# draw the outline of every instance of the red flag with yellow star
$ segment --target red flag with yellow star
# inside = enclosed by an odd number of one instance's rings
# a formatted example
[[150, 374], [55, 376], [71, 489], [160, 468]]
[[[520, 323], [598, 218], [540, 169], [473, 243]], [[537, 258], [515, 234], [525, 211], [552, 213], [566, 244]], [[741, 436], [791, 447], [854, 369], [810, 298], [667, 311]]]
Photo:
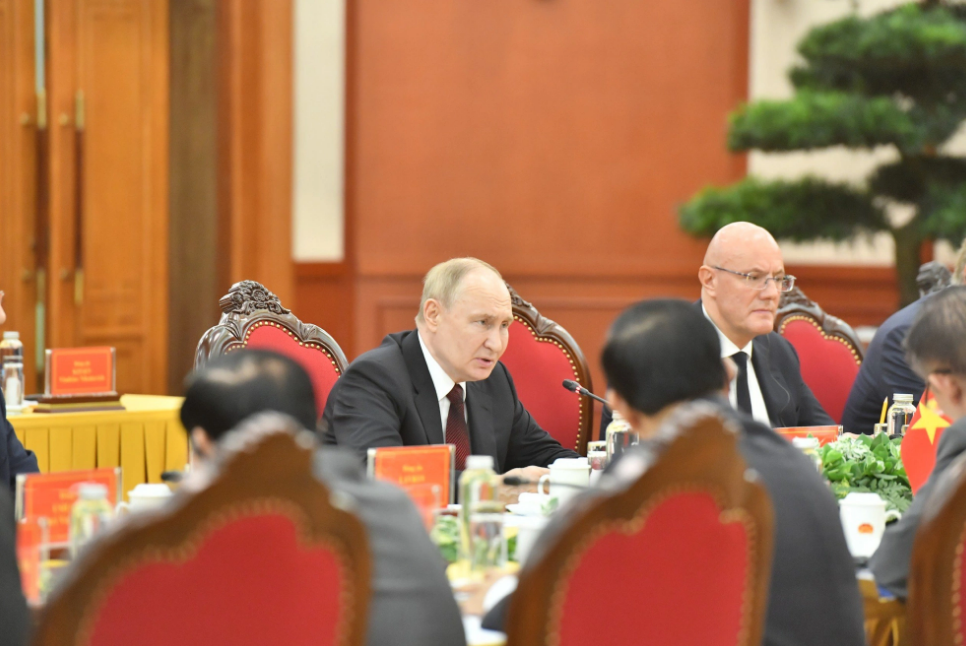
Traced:
[[931, 473], [935, 463], [938, 442], [944, 429], [952, 423], [945, 415], [928, 389], [921, 399], [901, 444], [901, 457], [914, 495], [926, 481]]

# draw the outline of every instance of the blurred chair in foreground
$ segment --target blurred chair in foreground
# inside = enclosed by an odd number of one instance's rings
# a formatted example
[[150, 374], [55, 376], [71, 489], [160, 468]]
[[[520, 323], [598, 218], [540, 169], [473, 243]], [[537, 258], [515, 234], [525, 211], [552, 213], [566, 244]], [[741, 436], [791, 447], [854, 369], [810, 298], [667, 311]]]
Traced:
[[298, 361], [308, 373], [313, 383], [318, 411], [323, 411], [330, 390], [347, 366], [346, 357], [335, 340], [318, 326], [302, 322], [281, 304], [277, 296], [258, 282], [246, 280], [235, 284], [219, 302], [223, 313], [218, 325], [211, 328], [204, 334], [197, 347], [195, 358], [195, 369], [203, 367], [208, 360], [241, 348], [272, 350]]
[[783, 294], [775, 320], [775, 331], [792, 343], [799, 357], [802, 377], [826, 411], [837, 423], [841, 423], [846, 401], [863, 360], [862, 345], [853, 329], [839, 318], [829, 315], [817, 304], [809, 299], [799, 288], [795, 287], [790, 292]]
[[514, 320], [511, 326], [508, 346], [501, 360], [510, 372], [520, 400], [540, 426], [564, 446], [584, 456], [592, 427], [592, 401], [567, 391], [562, 386], [563, 380], [573, 380], [588, 390], [593, 390], [590, 373], [584, 354], [572, 336], [557, 323], [542, 316], [530, 302], [523, 300], [508, 283], [511, 298]]
[[910, 566], [907, 608], [911, 643], [933, 646], [958, 646], [966, 642], [966, 594], [963, 590], [963, 582], [966, 571], [964, 556], [966, 549], [966, 455], [961, 455], [942, 473], [929, 497], [915, 537]]
[[126, 646], [133, 643], [145, 646], [232, 644], [238, 646], [272, 643], [359, 646], [364, 643], [369, 599], [370, 561], [366, 534], [359, 519], [334, 505], [328, 488], [312, 476], [314, 437], [286, 416], [266, 412], [247, 421], [225, 442], [209, 473], [197, 473], [194, 484], [189, 479], [168, 505], [153, 512], [139, 512], [91, 545], [73, 566], [43, 611], [34, 643], [43, 645]]
[[763, 486], [751, 478], [738, 451], [736, 433], [706, 405], [694, 405], [677, 412], [656, 444], [667, 444], [660, 452], [627, 454], [605, 478], [632, 482], [629, 486], [608, 487], [601, 480], [601, 495], [581, 501], [586, 504], [573, 508], [557, 533], [545, 532], [525, 566], [508, 611], [507, 628], [508, 644], [516, 646], [602, 644], [617, 646], [647, 643], [714, 646], [752, 645], [761, 642], [768, 592], [773, 540], [772, 506]]

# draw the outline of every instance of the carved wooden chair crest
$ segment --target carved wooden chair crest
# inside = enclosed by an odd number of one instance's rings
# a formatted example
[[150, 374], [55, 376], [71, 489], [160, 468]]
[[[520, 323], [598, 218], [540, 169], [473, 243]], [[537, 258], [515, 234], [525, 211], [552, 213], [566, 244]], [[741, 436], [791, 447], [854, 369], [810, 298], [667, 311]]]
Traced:
[[[642, 643], [732, 646], [760, 644], [767, 599], [773, 540], [773, 516], [768, 494], [749, 472], [737, 449], [737, 433], [704, 402], [681, 409], [664, 427], [664, 447], [657, 450], [640, 448], [627, 454], [601, 482], [599, 495], [573, 501], [566, 520], [546, 531], [524, 565], [507, 615], [508, 643], [518, 646], [602, 644], [628, 646]], [[606, 591], [606, 618], [601, 616], [601, 590]]]
[[911, 643], [935, 646], [951, 646], [963, 644], [966, 639], [966, 593], [962, 587], [966, 578], [966, 481], [966, 454], [958, 458], [943, 472], [931, 494], [915, 537], [909, 572], [907, 609]]
[[511, 325], [508, 347], [501, 360], [511, 373], [520, 400], [538, 423], [564, 446], [585, 455], [592, 424], [592, 407], [590, 402], [562, 388], [563, 379], [573, 380], [592, 391], [591, 375], [585, 357], [573, 337], [557, 323], [541, 315], [531, 303], [525, 300], [507, 283], [511, 296], [514, 320]]
[[359, 518], [333, 505], [328, 488], [312, 474], [314, 435], [283, 414], [264, 413], [247, 421], [223, 440], [224, 453], [209, 477], [189, 482], [162, 508], [133, 515], [87, 548], [44, 608], [33, 643], [48, 646], [124, 646], [131, 644], [174, 644], [202, 646], [219, 643], [240, 646], [272, 643], [359, 646], [365, 643], [371, 565], [366, 532]]
[[836, 422], [840, 422], [851, 387], [858, 373], [864, 354], [862, 345], [853, 329], [841, 319], [828, 314], [817, 304], [808, 298], [799, 288], [795, 287], [790, 292], [783, 294], [776, 317], [774, 329], [794, 346], [799, 356], [803, 378], [825, 410]]
[[330, 391], [347, 366], [346, 357], [335, 340], [318, 326], [304, 323], [281, 304], [277, 296], [258, 282], [247, 280], [233, 285], [228, 294], [220, 299], [219, 304], [223, 312], [219, 324], [209, 329], [200, 340], [195, 354], [195, 368], [203, 367], [209, 359], [246, 347], [269, 350], [281, 353], [299, 362], [308, 372], [314, 387], [319, 415], [321, 414]]

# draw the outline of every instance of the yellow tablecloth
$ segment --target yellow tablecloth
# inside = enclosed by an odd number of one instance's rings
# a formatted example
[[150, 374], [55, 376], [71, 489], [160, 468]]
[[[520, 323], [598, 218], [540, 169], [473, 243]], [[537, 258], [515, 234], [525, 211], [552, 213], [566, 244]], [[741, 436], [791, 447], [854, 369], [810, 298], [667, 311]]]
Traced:
[[29, 412], [7, 416], [18, 437], [27, 449], [36, 453], [41, 472], [48, 472], [105, 467], [121, 467], [124, 494], [141, 482], [161, 482], [160, 475], [164, 470], [183, 470], [188, 458], [187, 436], [178, 418], [182, 398], [144, 395], [123, 395], [121, 401], [127, 410], [121, 411], [46, 414]]

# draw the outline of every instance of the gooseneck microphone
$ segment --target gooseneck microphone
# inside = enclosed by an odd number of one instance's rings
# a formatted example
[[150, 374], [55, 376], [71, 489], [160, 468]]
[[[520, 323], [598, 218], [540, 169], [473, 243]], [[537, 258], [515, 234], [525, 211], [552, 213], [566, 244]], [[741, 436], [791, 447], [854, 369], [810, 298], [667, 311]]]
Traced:
[[585, 396], [593, 399], [601, 403], [609, 409], [609, 405], [606, 400], [594, 394], [581, 386], [576, 382], [572, 380], [564, 380], [562, 384], [564, 388], [579, 395]]

